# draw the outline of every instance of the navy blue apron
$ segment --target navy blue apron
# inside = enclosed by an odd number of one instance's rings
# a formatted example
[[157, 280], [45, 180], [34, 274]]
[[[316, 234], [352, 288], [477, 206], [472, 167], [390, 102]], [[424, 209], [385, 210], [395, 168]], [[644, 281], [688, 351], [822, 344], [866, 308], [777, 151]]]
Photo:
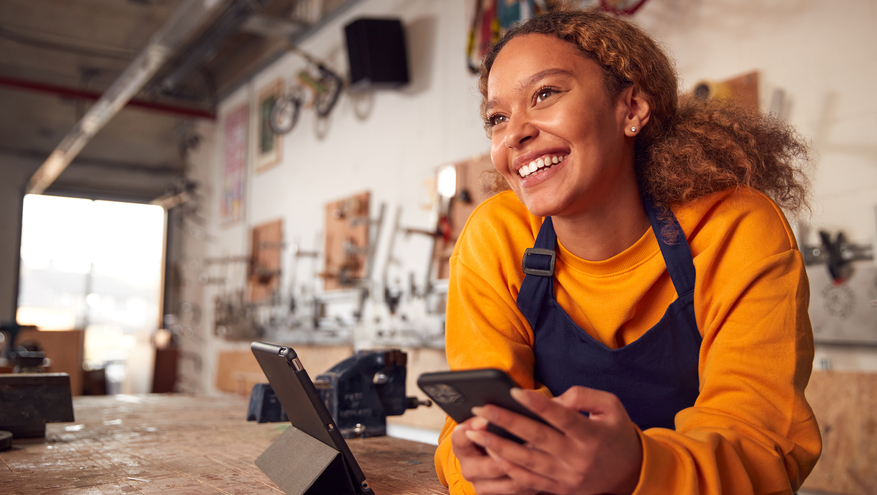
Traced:
[[576, 384], [609, 392], [619, 397], [631, 419], [643, 430], [654, 427], [673, 428], [675, 415], [683, 409], [693, 405], [699, 393], [698, 362], [702, 338], [698, 330], [694, 310], [695, 269], [689, 245], [674, 215], [670, 215], [676, 237], [669, 242], [661, 235], [662, 229], [652, 202], [645, 199], [644, 205], [677, 295], [659, 322], [638, 339], [620, 348], [612, 349], [597, 341], [576, 324], [556, 302], [553, 283], [556, 237], [551, 218], [545, 219], [533, 247], [526, 251], [523, 262], [525, 275], [516, 303], [534, 330], [535, 378], [557, 396]]

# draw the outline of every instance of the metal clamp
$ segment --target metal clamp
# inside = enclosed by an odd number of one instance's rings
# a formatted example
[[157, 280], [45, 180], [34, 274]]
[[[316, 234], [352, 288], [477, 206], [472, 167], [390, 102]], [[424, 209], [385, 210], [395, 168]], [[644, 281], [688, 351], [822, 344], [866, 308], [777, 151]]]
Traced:
[[[541, 248], [529, 248], [525, 250], [522, 262], [523, 270], [524, 274], [549, 277], [553, 276], [556, 259], [556, 254], [554, 250], [552, 250]], [[527, 261], [529, 254], [540, 255], [550, 256], [549, 269], [547, 270], [527, 267]]]

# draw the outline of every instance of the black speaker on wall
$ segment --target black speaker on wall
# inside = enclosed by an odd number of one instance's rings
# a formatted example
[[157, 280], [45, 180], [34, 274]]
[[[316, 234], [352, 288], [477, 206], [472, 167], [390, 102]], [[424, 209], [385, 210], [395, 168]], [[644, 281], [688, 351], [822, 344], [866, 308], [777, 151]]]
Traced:
[[350, 89], [383, 88], [393, 88], [407, 84], [409, 79], [406, 47], [402, 23], [397, 19], [360, 18], [346, 25], [345, 30], [350, 70]]

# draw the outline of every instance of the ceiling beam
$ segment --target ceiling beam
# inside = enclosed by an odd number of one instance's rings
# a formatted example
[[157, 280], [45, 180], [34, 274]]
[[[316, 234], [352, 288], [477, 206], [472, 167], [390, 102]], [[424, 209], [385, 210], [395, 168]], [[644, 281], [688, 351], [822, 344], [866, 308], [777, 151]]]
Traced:
[[[0, 75], [0, 86], [4, 86], [55, 95], [66, 98], [73, 98], [93, 101], [98, 100], [103, 95], [99, 92], [67, 87], [8, 77]], [[132, 99], [127, 102], [126, 107], [134, 107], [186, 117], [215, 120], [215, 112], [188, 106], [175, 105], [140, 99]]]
[[[126, 162], [95, 158], [80, 158], [67, 165], [71, 170], [79, 167], [104, 169], [108, 172], [117, 171], [124, 173], [140, 173], [148, 175], [175, 177], [184, 177], [186, 168], [183, 164], [165, 163], [154, 164], [138, 162]], [[15, 156], [30, 160], [37, 160], [45, 157], [45, 152], [33, 150], [12, 148], [0, 145], [0, 154]]]
[[99, 130], [143, 87], [163, 64], [223, 5], [228, 2], [221, 0], [186, 0], [152, 38], [140, 54], [64, 137], [55, 149], [30, 179], [27, 192], [34, 194], [42, 193], [60, 175], [73, 159]]

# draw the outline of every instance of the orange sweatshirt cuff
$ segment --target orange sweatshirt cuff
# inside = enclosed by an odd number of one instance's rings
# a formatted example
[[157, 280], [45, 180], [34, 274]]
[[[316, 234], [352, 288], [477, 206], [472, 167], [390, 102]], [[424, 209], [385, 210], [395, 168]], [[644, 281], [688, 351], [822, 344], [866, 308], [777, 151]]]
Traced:
[[441, 484], [448, 487], [451, 495], [477, 495], [472, 484], [463, 478], [459, 462], [453, 454], [450, 436], [449, 434], [437, 447], [434, 459], [436, 472], [439, 480]]
[[637, 428], [643, 450], [643, 459], [639, 477], [639, 481], [632, 495], [653, 495], [673, 493], [673, 488], [675, 484], [674, 475], [676, 471], [673, 461], [674, 453], [668, 451], [667, 447]]

